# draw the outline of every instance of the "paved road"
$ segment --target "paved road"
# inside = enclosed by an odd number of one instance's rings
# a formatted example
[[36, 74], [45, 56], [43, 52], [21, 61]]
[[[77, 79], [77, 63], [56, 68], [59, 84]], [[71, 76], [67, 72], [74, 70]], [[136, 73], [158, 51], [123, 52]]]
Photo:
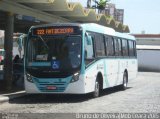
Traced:
[[156, 113], [159, 112], [160, 114], [160, 73], [146, 73], [140, 72], [137, 78], [128, 84], [129, 88], [125, 91], [119, 91], [118, 89], [112, 88], [108, 89], [104, 91], [101, 97], [94, 99], [89, 95], [46, 95], [48, 96], [40, 95], [30, 95], [10, 101], [9, 103], [5, 103], [0, 105], [0, 112], [28, 113], [37, 113], [35, 112], [42, 113], [71, 113], [80, 112], [85, 113], [83, 112], [102, 113], [109, 113], [116, 112], [120, 113], [127, 112], [125, 113], [130, 112], [135, 113], [133, 112], [145, 113], [152, 112]]

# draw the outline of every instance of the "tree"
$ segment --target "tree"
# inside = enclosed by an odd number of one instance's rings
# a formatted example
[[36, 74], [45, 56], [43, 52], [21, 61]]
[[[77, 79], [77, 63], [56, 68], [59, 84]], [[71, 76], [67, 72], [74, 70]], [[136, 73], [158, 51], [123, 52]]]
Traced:
[[91, 0], [97, 4], [91, 7], [97, 9], [100, 11], [100, 12], [105, 9], [105, 8], [107, 4], [108, 1], [109, 3], [109, 0], [100, 0], [99, 2], [96, 0]]
[[99, 8], [97, 9], [104, 10], [108, 1], [109, 0], [100, 0], [97, 7]]

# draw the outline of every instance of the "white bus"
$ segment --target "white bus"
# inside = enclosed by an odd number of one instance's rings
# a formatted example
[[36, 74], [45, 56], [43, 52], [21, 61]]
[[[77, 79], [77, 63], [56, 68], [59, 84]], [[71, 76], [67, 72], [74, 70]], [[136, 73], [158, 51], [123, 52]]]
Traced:
[[5, 50], [4, 49], [0, 49], [0, 63], [4, 60]]
[[136, 44], [135, 37], [122, 33], [115, 32], [115, 30], [111, 28], [105, 27], [97, 24], [91, 23], [83, 24], [69, 23], [66, 24], [53, 24], [43, 25], [31, 27], [28, 34], [28, 38], [26, 43], [25, 64], [25, 89], [27, 93], [39, 93], [74, 94], [81, 94], [92, 93], [94, 97], [98, 97], [102, 89], [105, 89], [110, 87], [119, 86], [123, 89], [126, 89], [128, 83], [132, 79], [136, 78], [137, 72], [137, 65]]
[[[0, 49], [0, 71], [3, 71], [4, 59], [5, 54], [5, 50], [4, 49]], [[0, 80], [4, 79], [3, 78], [3, 74], [1, 72], [0, 74]]]

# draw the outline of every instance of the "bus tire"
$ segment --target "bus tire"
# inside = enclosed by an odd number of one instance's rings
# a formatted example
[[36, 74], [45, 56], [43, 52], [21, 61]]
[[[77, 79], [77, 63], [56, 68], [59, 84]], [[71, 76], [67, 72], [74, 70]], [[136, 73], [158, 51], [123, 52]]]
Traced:
[[123, 75], [123, 83], [124, 84], [120, 85], [120, 89], [122, 90], [126, 90], [128, 83], [128, 78], [126, 70]]
[[93, 97], [95, 98], [99, 97], [100, 93], [100, 84], [98, 79], [96, 79], [94, 92], [93, 93]]

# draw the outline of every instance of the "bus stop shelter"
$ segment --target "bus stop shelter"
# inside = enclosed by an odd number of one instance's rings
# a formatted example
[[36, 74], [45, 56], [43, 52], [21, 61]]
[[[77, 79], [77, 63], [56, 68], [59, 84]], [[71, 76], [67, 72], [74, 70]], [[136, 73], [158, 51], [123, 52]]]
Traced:
[[0, 28], [1, 30], [5, 30], [5, 34], [4, 47], [6, 54], [5, 52], [4, 73], [5, 85], [3, 86], [7, 89], [11, 88], [13, 64], [12, 63], [12, 59], [13, 39], [13, 33], [16, 32], [27, 33], [29, 29], [32, 25], [42, 24], [49, 23], [57, 23], [72, 22], [89, 23], [87, 22], [97, 23], [106, 26], [114, 28], [116, 31], [123, 32], [129, 32], [129, 30], [128, 26], [115, 21], [114, 19], [109, 16], [106, 16], [102, 14], [97, 14], [94, 9], [89, 9], [83, 8], [81, 4], [76, 2], [67, 2], [67, 0], [0, 0]]
[[112, 17], [103, 15], [104, 14], [97, 14], [94, 9], [87, 9], [83, 7], [80, 3], [74, 2], [67, 2], [67, 0], [0, 0], [0, 29], [5, 29], [6, 22], [7, 18], [6, 19], [7, 15], [11, 21], [11, 17], [15, 18], [14, 19], [13, 23], [15, 23], [14, 28], [14, 32], [18, 31], [20, 32], [24, 31], [24, 27], [25, 28], [26, 32], [30, 26], [35, 25], [39, 22], [40, 24], [45, 23], [54, 23], [73, 22], [78, 22], [82, 23], [91, 22], [100, 24], [106, 26], [111, 27], [120, 32], [129, 32], [129, 29], [127, 25], [124, 25], [119, 22], [116, 22]]

